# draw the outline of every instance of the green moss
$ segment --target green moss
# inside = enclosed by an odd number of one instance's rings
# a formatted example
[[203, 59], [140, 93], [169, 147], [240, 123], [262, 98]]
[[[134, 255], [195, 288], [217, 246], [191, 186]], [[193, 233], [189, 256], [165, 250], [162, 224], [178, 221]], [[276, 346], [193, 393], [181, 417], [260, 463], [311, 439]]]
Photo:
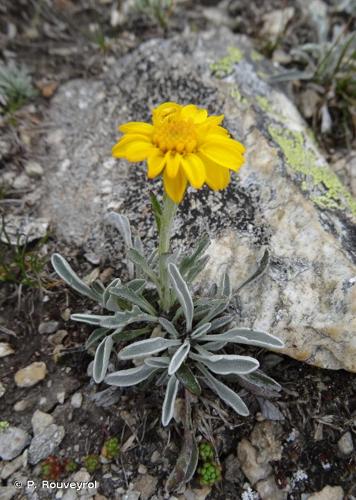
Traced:
[[301, 184], [301, 189], [309, 193], [312, 200], [315, 204], [322, 208], [329, 209], [334, 209], [350, 211], [356, 216], [356, 201], [348, 191], [334, 172], [324, 165], [318, 165], [316, 154], [311, 149], [307, 149], [305, 145], [304, 137], [302, 133], [271, 125], [268, 129], [270, 135], [282, 150], [291, 168], [296, 172], [305, 176]]
[[235, 47], [228, 47], [228, 55], [224, 57], [215, 63], [211, 64], [210, 68], [213, 74], [218, 78], [223, 78], [231, 73], [233, 70], [234, 65], [238, 63], [242, 60], [244, 56], [243, 52], [239, 49]]

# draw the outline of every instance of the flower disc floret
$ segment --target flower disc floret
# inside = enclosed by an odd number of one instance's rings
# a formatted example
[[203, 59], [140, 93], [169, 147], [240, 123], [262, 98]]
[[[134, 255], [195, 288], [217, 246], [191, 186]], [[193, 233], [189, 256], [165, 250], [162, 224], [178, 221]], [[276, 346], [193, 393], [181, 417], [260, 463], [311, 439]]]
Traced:
[[237, 172], [244, 162], [244, 147], [237, 141], [231, 138], [227, 130], [221, 126], [224, 116], [208, 116], [208, 111], [191, 104], [184, 106], [171, 102], [167, 102], [154, 109], [152, 115], [152, 123], [136, 122], [129, 122], [120, 126], [119, 129], [124, 135], [113, 148], [113, 156], [126, 159], [132, 162], [147, 160], [148, 168], [148, 178], [153, 179], [162, 173], [165, 191], [175, 203], [179, 203], [183, 198], [188, 182], [193, 188], [200, 189], [206, 183], [212, 190], [220, 190], [226, 188], [230, 181], [230, 170]]

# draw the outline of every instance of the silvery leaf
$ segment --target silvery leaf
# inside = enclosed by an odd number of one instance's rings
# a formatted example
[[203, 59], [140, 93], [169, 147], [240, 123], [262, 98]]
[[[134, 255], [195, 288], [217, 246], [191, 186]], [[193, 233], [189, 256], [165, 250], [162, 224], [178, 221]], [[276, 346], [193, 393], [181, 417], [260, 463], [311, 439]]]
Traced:
[[102, 296], [93, 290], [80, 279], [74, 271], [66, 260], [59, 254], [55, 253], [51, 259], [52, 264], [57, 274], [72, 288], [81, 294], [90, 298], [96, 301], [101, 302]]
[[111, 336], [107, 336], [99, 345], [96, 351], [94, 359], [93, 370], [93, 378], [96, 383], [99, 383], [103, 381], [105, 377], [113, 345], [113, 340]]
[[160, 337], [155, 338], [147, 339], [135, 343], [128, 346], [122, 349], [118, 355], [119, 359], [132, 359], [151, 355], [160, 352], [169, 348], [177, 346], [181, 344], [181, 341], [175, 340], [171, 340]]
[[168, 368], [168, 375], [173, 375], [181, 366], [184, 362], [188, 355], [190, 350], [190, 344], [188, 340], [185, 340], [183, 344], [178, 348], [172, 357], [171, 361]]
[[111, 318], [111, 316], [105, 316], [89, 314], [81, 313], [77, 313], [79, 314], [75, 314], [71, 315], [71, 319], [75, 321], [81, 322], [93, 325], [102, 326], [101, 323], [104, 319]]
[[155, 273], [151, 268], [149, 264], [143, 255], [140, 254], [136, 249], [132, 248], [128, 251], [128, 258], [137, 266], [141, 268], [142, 272], [150, 278], [152, 282], [156, 284], [157, 285], [159, 285], [158, 277]]
[[110, 293], [130, 303], [138, 306], [142, 310], [152, 315], [156, 314], [155, 308], [143, 297], [139, 295], [133, 290], [127, 287], [115, 287], [110, 290]]
[[170, 362], [170, 358], [168, 356], [166, 357], [158, 357], [146, 358], [144, 361], [144, 363], [148, 366], [156, 368], [167, 368]]
[[231, 291], [232, 293], [231, 286], [229, 276], [227, 272], [225, 272], [222, 277], [220, 285], [218, 289], [217, 294], [222, 296], [225, 297], [230, 298], [231, 296]]
[[159, 322], [168, 334], [170, 334], [172, 337], [177, 338], [179, 337], [179, 334], [175, 327], [173, 323], [165, 318], [161, 317], [159, 318]]
[[110, 330], [105, 328], [96, 328], [91, 334], [88, 339], [87, 339], [85, 344], [85, 348], [88, 349], [93, 345], [95, 344], [105, 336]]
[[210, 257], [211, 256], [207, 255], [201, 258], [202, 259], [197, 260], [188, 272], [186, 276], [186, 281], [189, 283], [193, 282], [196, 277], [201, 273], [206, 266], [207, 263]]
[[243, 416], [249, 416], [249, 411], [247, 407], [240, 397], [232, 390], [227, 386], [218, 380], [209, 373], [202, 365], [198, 365], [199, 370], [202, 372], [205, 377], [204, 380], [207, 385], [228, 405], [233, 408], [235, 412]]
[[128, 248], [132, 248], [132, 242], [131, 229], [129, 220], [126, 216], [112, 211], [112, 212], [108, 213], [106, 217], [107, 222], [116, 228], [120, 233], [123, 238], [125, 243]]
[[220, 342], [214, 341], [216, 342], [208, 342], [203, 345], [203, 348], [211, 352], [215, 352], [220, 350], [224, 348], [226, 346], [227, 342]]
[[103, 304], [105, 308], [108, 301], [110, 298], [110, 289], [116, 287], [114, 286], [119, 286], [121, 285], [121, 281], [120, 278], [116, 278], [107, 286], [103, 294]]
[[209, 322], [217, 316], [223, 313], [223, 311], [227, 308], [229, 300], [227, 299], [222, 299], [217, 301], [215, 302], [217, 302], [215, 306], [216, 307], [210, 307], [210, 308], [206, 315], [201, 319], [197, 325], [197, 327], [207, 322]]
[[[159, 320], [155, 317], [142, 312], [137, 306], [135, 306], [129, 311], [116, 312], [113, 316], [102, 316], [101, 319], [100, 326], [113, 329], [122, 328], [127, 325], [136, 322], [156, 322]], [[74, 316], [80, 316], [79, 314]]]
[[206, 250], [210, 244], [210, 239], [208, 235], [206, 233], [201, 239], [198, 244], [196, 248], [193, 252], [191, 256], [187, 256], [183, 258], [179, 266], [180, 271], [182, 275], [186, 275], [186, 274], [192, 266], [203, 254]]
[[228, 324], [233, 320], [233, 316], [231, 315], [226, 315], [215, 319], [211, 321], [211, 326], [209, 332], [211, 332], [219, 329]]
[[174, 407], [179, 385], [178, 379], [173, 375], [169, 379], [167, 386], [166, 391], [162, 409], [162, 425], [167, 426], [172, 418], [174, 413]]
[[194, 354], [191, 354], [191, 358], [198, 360], [206, 366], [214, 373], [223, 375], [232, 374], [248, 374], [258, 369], [259, 365], [258, 361], [251, 357], [245, 356], [223, 354], [219, 355], [215, 355], [208, 353], [204, 354], [204, 350], [198, 351], [202, 353], [198, 355]]
[[186, 320], [186, 326], [187, 332], [191, 332], [194, 311], [194, 307], [192, 298], [187, 285], [180, 273], [176, 265], [171, 262], [168, 266], [168, 271], [172, 286], [179, 302], [183, 310]]
[[234, 328], [222, 334], [212, 335], [208, 334], [201, 337], [201, 340], [208, 341], [223, 341], [242, 344], [253, 345], [262, 347], [273, 348], [279, 348], [284, 347], [284, 343], [278, 338], [266, 332], [254, 330], [246, 328]]
[[249, 374], [241, 375], [238, 378], [242, 386], [246, 388], [250, 391], [257, 395], [268, 397], [272, 397], [282, 389], [281, 385], [272, 378], [268, 376], [260, 370], [256, 370], [255, 372]]
[[145, 380], [152, 374], [157, 370], [144, 364], [138, 367], [126, 369], [111, 373], [105, 378], [105, 382], [110, 385], [121, 387], [127, 387], [135, 385]]
[[127, 287], [138, 294], [145, 289], [147, 282], [145, 279], [134, 279], [127, 283]]
[[211, 323], [208, 322], [195, 329], [192, 333], [191, 336], [192, 339], [196, 339], [200, 337], [210, 330], [211, 328]]

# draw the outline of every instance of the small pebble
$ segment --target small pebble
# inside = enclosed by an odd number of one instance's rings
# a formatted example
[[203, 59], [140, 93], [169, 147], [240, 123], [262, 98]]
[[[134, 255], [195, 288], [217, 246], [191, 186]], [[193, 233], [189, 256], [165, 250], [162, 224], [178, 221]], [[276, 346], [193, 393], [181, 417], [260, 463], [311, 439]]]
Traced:
[[51, 334], [55, 333], [58, 329], [59, 325], [59, 322], [57, 321], [48, 321], [46, 322], [41, 322], [39, 326], [38, 331], [41, 334]]
[[18, 403], [17, 401], [13, 407], [13, 408], [15, 412], [20, 412], [24, 411], [31, 406], [30, 401], [26, 400], [22, 399], [24, 400], [19, 400]]
[[83, 397], [81, 393], [80, 392], [76, 392], [78, 393], [73, 394], [71, 398], [71, 404], [73, 407], [74, 408], [80, 408], [82, 404]]
[[62, 391], [58, 393], [57, 392], [56, 398], [57, 396], [57, 401], [61, 404], [63, 404], [65, 400], [65, 393], [66, 392]]
[[30, 160], [25, 166], [25, 170], [26, 174], [30, 177], [42, 177], [42, 176], [44, 172], [42, 167], [38, 162]]
[[351, 432], [347, 431], [349, 432], [344, 433], [342, 437], [339, 440], [337, 444], [338, 444], [339, 451], [344, 455], [346, 456], [350, 455], [353, 451], [354, 450], [354, 446], [352, 437]]
[[46, 377], [47, 373], [47, 368], [45, 362], [34, 362], [26, 367], [21, 369], [16, 372], [15, 377], [15, 382], [17, 386], [22, 388], [31, 387], [35, 385]]
[[141, 474], [145, 474], [147, 473], [147, 469], [146, 466], [145, 466], [142, 464], [140, 464], [138, 468], [138, 473]]
[[5, 357], [15, 352], [14, 350], [9, 343], [3, 342], [1, 342], [0, 345], [0, 358]]

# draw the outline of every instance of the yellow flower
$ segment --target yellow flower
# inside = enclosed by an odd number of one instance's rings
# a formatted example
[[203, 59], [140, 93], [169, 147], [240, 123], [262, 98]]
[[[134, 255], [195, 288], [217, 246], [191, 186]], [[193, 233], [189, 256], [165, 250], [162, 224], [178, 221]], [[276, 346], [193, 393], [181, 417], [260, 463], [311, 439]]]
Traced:
[[182, 200], [188, 181], [193, 188], [200, 189], [205, 182], [212, 190], [220, 190], [226, 188], [230, 181], [230, 170], [237, 171], [244, 162], [243, 154], [245, 149], [242, 144], [230, 137], [228, 131], [220, 125], [225, 115], [209, 117], [207, 111], [192, 104], [184, 106], [171, 102], [167, 102], [153, 109], [152, 124], [141, 122], [129, 122], [120, 126], [119, 129], [124, 135], [112, 149], [113, 157], [124, 158], [132, 162], [148, 161], [148, 178], [154, 178], [163, 172], [164, 187], [167, 194], [176, 204]]

